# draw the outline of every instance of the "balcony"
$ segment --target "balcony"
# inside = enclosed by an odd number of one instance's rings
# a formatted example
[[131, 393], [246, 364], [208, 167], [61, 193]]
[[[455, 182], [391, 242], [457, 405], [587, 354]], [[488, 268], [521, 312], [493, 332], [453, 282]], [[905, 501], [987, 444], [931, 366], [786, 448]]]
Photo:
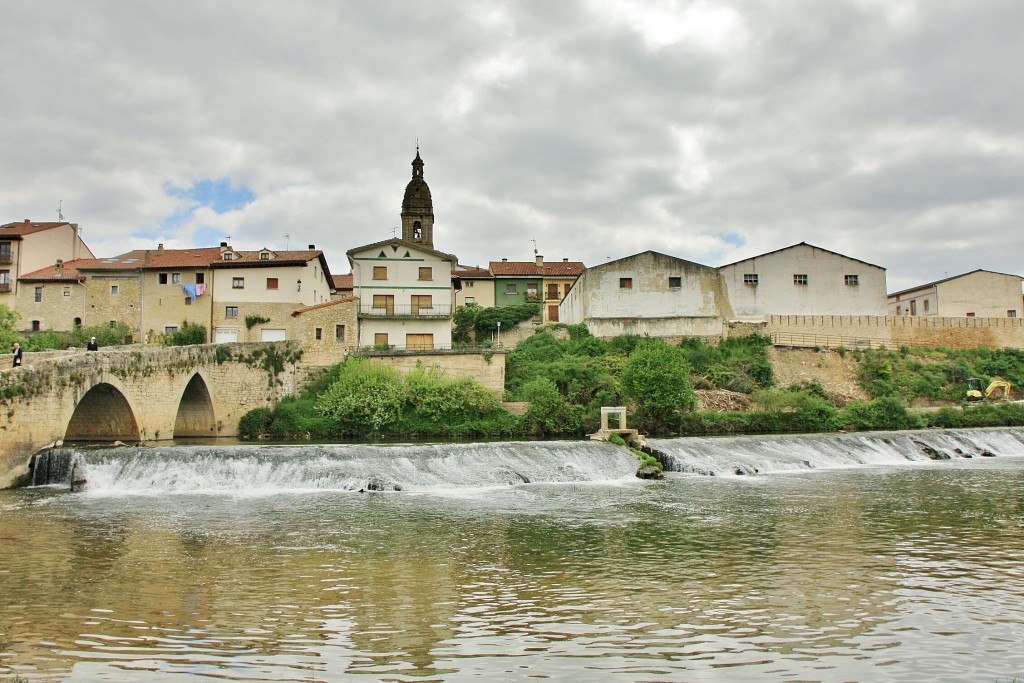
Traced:
[[525, 296], [526, 302], [531, 303], [539, 303], [543, 301], [542, 296], [537, 292], [532, 292], [528, 291]]
[[0, 265], [8, 265], [13, 263], [13, 257], [11, 253], [0, 253]]
[[381, 307], [363, 304], [359, 308], [359, 318], [386, 318], [397, 319], [401, 318], [424, 319], [444, 319], [451, 318], [452, 313], [450, 304], [436, 304], [430, 307], [407, 305], [396, 305]]

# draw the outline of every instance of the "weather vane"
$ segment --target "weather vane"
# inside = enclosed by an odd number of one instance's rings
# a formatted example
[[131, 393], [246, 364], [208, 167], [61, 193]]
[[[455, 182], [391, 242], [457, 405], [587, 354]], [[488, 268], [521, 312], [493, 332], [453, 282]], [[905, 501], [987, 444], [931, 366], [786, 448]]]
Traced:
[[286, 251], [289, 250], [290, 244], [290, 233], [285, 233], [283, 236], [286, 241]]
[[533, 239], [531, 240], [534, 246], [534, 252], [535, 256], [538, 255], [538, 252], [536, 239]]

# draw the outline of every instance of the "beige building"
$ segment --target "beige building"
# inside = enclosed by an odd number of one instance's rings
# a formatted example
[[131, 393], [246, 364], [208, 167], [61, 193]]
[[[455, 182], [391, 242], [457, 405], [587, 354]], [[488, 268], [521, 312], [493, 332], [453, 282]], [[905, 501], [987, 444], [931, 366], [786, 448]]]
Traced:
[[728, 293], [728, 299], [737, 319], [761, 319], [770, 315], [886, 315], [886, 270], [881, 267], [802, 242], [795, 245], [726, 265], [718, 268]]
[[[78, 225], [66, 222], [35, 222], [27, 219], [20, 223], [11, 223], [0, 226], [0, 303], [16, 311], [21, 277], [52, 265], [59, 259], [64, 262], [80, 259], [94, 258], [92, 253], [82, 239]], [[31, 319], [31, 312], [21, 316], [23, 320]], [[33, 296], [38, 283], [27, 285], [32, 288]]]
[[302, 345], [304, 365], [323, 367], [331, 366], [344, 361], [348, 353], [358, 345], [358, 300], [354, 295], [311, 306], [301, 307], [291, 313], [292, 322], [289, 338], [299, 340]]
[[586, 269], [566, 295], [560, 306], [560, 321], [569, 324], [585, 323], [594, 336], [611, 337], [626, 334], [662, 337], [718, 336], [723, 333], [725, 323], [732, 315], [722, 277], [717, 269], [652, 251], [648, 251]]
[[458, 284], [455, 290], [455, 297], [456, 307], [472, 303], [485, 307], [493, 307], [495, 303], [494, 275], [487, 269], [471, 266], [456, 265], [454, 273]]
[[82, 324], [86, 317], [87, 301], [85, 279], [76, 269], [80, 259], [67, 262], [59, 260], [53, 265], [26, 274], [19, 278], [15, 307], [19, 314], [19, 328], [26, 331], [53, 330], [67, 332]]
[[402, 239], [395, 238], [351, 249], [347, 253], [353, 278], [353, 295], [358, 299], [359, 313], [358, 346], [387, 346], [410, 350], [425, 350], [451, 347], [452, 317], [455, 299], [452, 274], [457, 260], [454, 256], [435, 250], [433, 240], [433, 214], [431, 193], [423, 177], [424, 164], [418, 150], [412, 164], [412, 178], [406, 188], [402, 205]]
[[944, 317], [1020, 318], [1022, 307], [1022, 280], [1021, 276], [978, 269], [964, 274], [958, 275], [897, 292], [888, 295], [888, 313], [895, 316]]

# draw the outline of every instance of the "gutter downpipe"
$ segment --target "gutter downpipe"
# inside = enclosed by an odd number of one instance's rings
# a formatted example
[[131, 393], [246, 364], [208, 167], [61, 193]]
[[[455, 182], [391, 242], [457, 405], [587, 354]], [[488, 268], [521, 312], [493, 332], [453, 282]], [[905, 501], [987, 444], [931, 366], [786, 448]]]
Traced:
[[138, 267], [137, 272], [139, 273], [140, 287], [140, 312], [139, 335], [143, 342], [144, 343], [148, 343], [148, 339], [146, 334], [144, 331], [144, 313], [145, 305], [144, 274], [142, 269]]

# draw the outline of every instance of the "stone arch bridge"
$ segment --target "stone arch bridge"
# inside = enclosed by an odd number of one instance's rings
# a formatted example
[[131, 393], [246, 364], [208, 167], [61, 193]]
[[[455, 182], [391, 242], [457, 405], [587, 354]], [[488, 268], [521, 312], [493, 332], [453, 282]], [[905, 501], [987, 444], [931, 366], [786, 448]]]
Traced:
[[273, 404], [294, 392], [299, 384], [299, 346], [297, 342], [276, 343], [203, 345], [180, 347], [132, 346], [103, 349], [98, 352], [72, 351], [25, 354], [25, 366], [0, 372], [0, 488], [12, 487], [26, 472], [31, 455], [43, 447], [64, 441], [120, 441], [130, 442], [237, 435], [239, 419], [250, 409]]

